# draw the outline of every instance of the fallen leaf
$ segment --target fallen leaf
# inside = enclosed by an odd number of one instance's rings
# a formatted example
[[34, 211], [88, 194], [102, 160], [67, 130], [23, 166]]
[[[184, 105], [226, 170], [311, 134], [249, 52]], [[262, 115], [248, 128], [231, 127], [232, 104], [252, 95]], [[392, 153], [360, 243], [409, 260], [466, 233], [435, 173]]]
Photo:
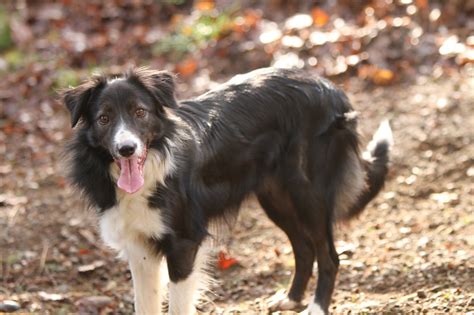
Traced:
[[0, 303], [0, 312], [5, 312], [7, 313], [14, 312], [20, 309], [20, 307], [19, 303], [16, 302], [11, 300], [5, 300], [1, 302]]
[[78, 255], [87, 255], [91, 253], [91, 250], [83, 248], [82, 248], [78, 250]]
[[236, 259], [229, 257], [222, 251], [220, 251], [218, 255], [218, 268], [221, 270], [226, 270], [237, 264], [238, 262]]
[[81, 273], [86, 273], [94, 271], [96, 269], [103, 267], [105, 264], [105, 262], [100, 260], [97, 260], [90, 264], [78, 266], [78, 272]]
[[430, 195], [430, 199], [436, 201], [441, 204], [446, 204], [451, 203], [458, 200], [459, 197], [458, 194], [454, 193], [447, 192], [443, 192], [441, 193], [434, 193]]
[[39, 297], [44, 301], [61, 301], [65, 299], [66, 298], [62, 295], [61, 294], [49, 293], [42, 291], [41, 290], [38, 294]]
[[197, 62], [195, 59], [189, 58], [188, 58], [176, 65], [176, 71], [182, 75], [185, 76], [189, 76], [195, 73], [197, 69]]
[[24, 45], [31, 41], [33, 37], [32, 31], [31, 30], [29, 26], [16, 15], [12, 16], [10, 23], [11, 25], [12, 36], [15, 42], [20, 45]]
[[312, 15], [314, 25], [321, 27], [327, 24], [329, 20], [329, 15], [323, 10], [319, 8], [315, 8], [311, 10], [311, 17]]
[[313, 24], [313, 20], [311, 16], [307, 14], [297, 14], [287, 19], [285, 23], [285, 28], [290, 30], [293, 29], [300, 30], [306, 28], [307, 28]]
[[372, 79], [375, 84], [380, 85], [385, 85], [390, 84], [393, 80], [395, 76], [393, 72], [391, 70], [385, 69], [377, 69], [373, 74]]
[[263, 44], [268, 44], [274, 42], [278, 40], [282, 37], [282, 33], [277, 24], [273, 22], [264, 22], [262, 26], [262, 31], [259, 37], [260, 42]]
[[201, 11], [209, 11], [214, 9], [215, 8], [215, 4], [214, 1], [210, 0], [199, 0], [198, 2], [197, 0], [194, 6], [195, 6], [196, 10]]
[[94, 235], [90, 230], [84, 229], [80, 229], [79, 232], [79, 234], [87, 240], [90, 244], [94, 244], [96, 243], [96, 239]]
[[90, 296], [88, 297], [84, 297], [77, 301], [76, 304], [78, 306], [79, 310], [79, 314], [95, 314], [100, 313], [100, 311], [104, 308], [108, 306], [111, 306], [113, 302], [113, 298], [106, 296]]
[[456, 58], [456, 63], [462, 66], [466, 65], [467, 64], [473, 64], [474, 62], [474, 48], [467, 48], [464, 52], [460, 53]]
[[258, 22], [260, 21], [261, 17], [258, 13], [253, 10], [248, 10], [245, 14], [244, 16], [238, 17], [234, 20], [233, 27], [232, 26], [233, 31], [240, 34], [244, 34], [250, 30], [255, 28], [256, 27]]
[[274, 251], [277, 257], [280, 257], [281, 253], [281, 252], [278, 248], [274, 248]]
[[416, 0], [415, 2], [416, 6], [420, 9], [424, 9], [428, 7], [428, 0]]
[[261, 14], [254, 10], [247, 10], [245, 16], [244, 15], [245, 23], [249, 28], [254, 28], [261, 19]]
[[296, 36], [291, 36], [287, 35], [282, 38], [282, 45], [288, 47], [297, 48], [301, 48], [304, 44], [304, 42], [300, 37]]

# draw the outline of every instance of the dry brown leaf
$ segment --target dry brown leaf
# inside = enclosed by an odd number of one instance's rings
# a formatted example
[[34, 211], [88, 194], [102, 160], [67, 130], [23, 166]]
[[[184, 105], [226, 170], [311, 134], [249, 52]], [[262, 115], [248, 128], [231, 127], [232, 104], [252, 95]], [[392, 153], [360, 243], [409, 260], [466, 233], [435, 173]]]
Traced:
[[372, 80], [373, 82], [378, 85], [385, 85], [390, 84], [394, 79], [395, 77], [394, 72], [388, 69], [378, 69], [373, 73]]
[[247, 10], [244, 16], [236, 18], [232, 24], [232, 28], [234, 32], [241, 34], [242, 34], [256, 27], [261, 18], [261, 15], [257, 12], [253, 10]]
[[61, 294], [49, 293], [43, 291], [39, 291], [41, 292], [38, 292], [38, 296], [44, 301], [61, 301], [65, 299], [66, 298], [62, 295]]
[[415, 2], [416, 6], [420, 9], [424, 9], [428, 7], [428, 0], [416, 0]]
[[215, 8], [215, 2], [211, 0], [200, 0], [195, 3], [195, 8], [200, 11], [209, 11]]
[[189, 76], [195, 73], [197, 69], [197, 62], [196, 60], [192, 58], [187, 58], [189, 59], [186, 59], [180, 63], [176, 65], [176, 71], [180, 74], [184, 76]]
[[245, 23], [248, 27], [252, 28], [256, 27], [257, 23], [261, 20], [261, 14], [254, 10], [247, 10], [245, 16], [244, 15]]
[[95, 314], [99, 313], [102, 309], [108, 306], [111, 306], [114, 302], [112, 298], [107, 296], [90, 296], [88, 297], [84, 297], [77, 301], [76, 304], [78, 306], [79, 310], [79, 314]]
[[226, 270], [232, 267], [237, 264], [238, 264], [238, 261], [234, 258], [230, 257], [225, 253], [222, 251], [220, 251], [218, 255], [218, 260], [217, 264], [219, 269], [222, 270]]
[[319, 8], [315, 8], [311, 10], [311, 17], [312, 15], [314, 25], [321, 27], [327, 24], [329, 20], [329, 15], [323, 10]]
[[94, 261], [93, 263], [85, 265], [82, 265], [78, 267], [78, 272], [81, 273], [86, 273], [91, 272], [95, 270], [104, 266], [105, 264], [105, 262], [101, 260], [97, 260], [99, 261]]

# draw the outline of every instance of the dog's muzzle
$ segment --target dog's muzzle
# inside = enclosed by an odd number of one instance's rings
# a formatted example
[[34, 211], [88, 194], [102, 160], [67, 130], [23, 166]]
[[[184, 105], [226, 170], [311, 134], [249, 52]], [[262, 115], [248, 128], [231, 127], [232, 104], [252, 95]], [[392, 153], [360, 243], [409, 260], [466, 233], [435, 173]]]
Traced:
[[120, 156], [126, 158], [127, 158], [133, 155], [135, 152], [137, 148], [137, 144], [135, 142], [128, 140], [129, 141], [124, 141], [121, 143], [117, 145], [117, 150]]

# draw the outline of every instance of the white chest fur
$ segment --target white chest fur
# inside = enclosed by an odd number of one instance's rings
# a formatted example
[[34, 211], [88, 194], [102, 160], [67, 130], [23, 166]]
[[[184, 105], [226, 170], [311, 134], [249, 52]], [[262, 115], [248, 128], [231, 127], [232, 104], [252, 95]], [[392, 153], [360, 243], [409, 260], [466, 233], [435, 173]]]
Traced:
[[[145, 177], [145, 182], [142, 188], [134, 194], [128, 194], [117, 188], [116, 193], [118, 202], [116, 206], [105, 211], [100, 218], [100, 229], [102, 238], [106, 244], [119, 252], [120, 256], [124, 258], [140, 244], [152, 237], [158, 239], [167, 232], [166, 224], [161, 209], [149, 208], [148, 203], [148, 198], [155, 188], [158, 182], [164, 183], [164, 179], [172, 170], [172, 161], [169, 155], [162, 157], [156, 152], [150, 149], [144, 169]], [[118, 177], [119, 171], [118, 166], [112, 163], [110, 172], [115, 181]]]
[[150, 209], [147, 204], [146, 198], [132, 199], [127, 198], [123, 200], [115, 207], [106, 211], [100, 219], [100, 228], [102, 238], [106, 244], [119, 252], [121, 256], [125, 258], [131, 249], [130, 246], [134, 246], [152, 237], [158, 239], [165, 233], [166, 229], [159, 209]]

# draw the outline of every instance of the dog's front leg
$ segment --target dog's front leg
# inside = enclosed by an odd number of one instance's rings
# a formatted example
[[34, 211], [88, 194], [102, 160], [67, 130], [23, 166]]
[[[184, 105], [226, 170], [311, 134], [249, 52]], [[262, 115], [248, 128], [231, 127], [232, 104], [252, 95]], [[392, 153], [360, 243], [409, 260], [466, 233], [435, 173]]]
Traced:
[[132, 276], [134, 295], [135, 313], [140, 315], [161, 314], [161, 292], [160, 269], [162, 258], [162, 256], [153, 254], [144, 248], [134, 247], [127, 255]]
[[200, 292], [204, 289], [202, 286], [206, 282], [204, 279], [206, 275], [203, 272], [205, 268], [206, 260], [205, 249], [198, 243], [193, 241], [180, 239], [174, 241], [172, 250], [168, 254], [167, 261], [170, 280], [169, 289], [169, 314], [176, 315], [190, 315], [196, 313], [195, 304], [198, 301]]

